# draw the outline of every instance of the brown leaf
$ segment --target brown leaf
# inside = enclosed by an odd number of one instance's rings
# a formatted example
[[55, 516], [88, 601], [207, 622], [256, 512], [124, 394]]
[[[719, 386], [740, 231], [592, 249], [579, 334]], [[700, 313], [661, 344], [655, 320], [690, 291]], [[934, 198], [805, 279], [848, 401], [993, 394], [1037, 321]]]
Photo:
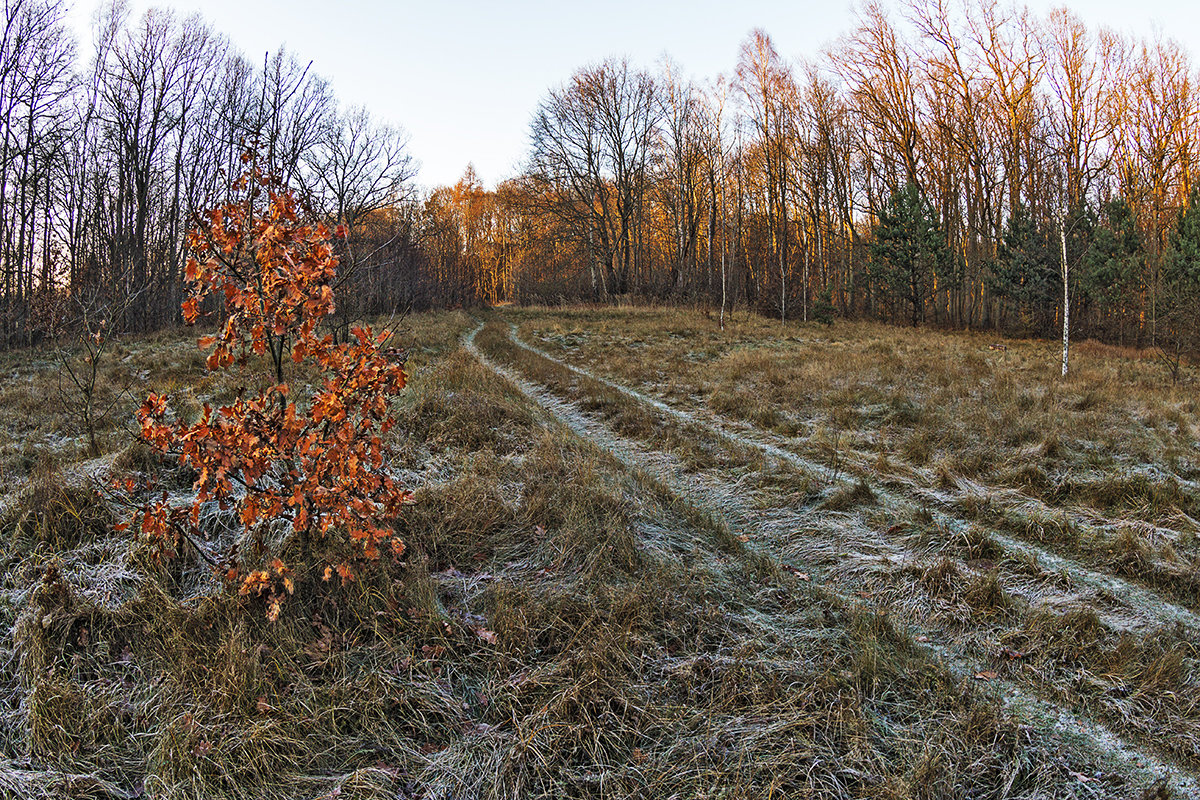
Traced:
[[793, 565], [784, 563], [781, 567], [790, 572], [800, 580], [805, 581], [810, 580], [810, 576]]

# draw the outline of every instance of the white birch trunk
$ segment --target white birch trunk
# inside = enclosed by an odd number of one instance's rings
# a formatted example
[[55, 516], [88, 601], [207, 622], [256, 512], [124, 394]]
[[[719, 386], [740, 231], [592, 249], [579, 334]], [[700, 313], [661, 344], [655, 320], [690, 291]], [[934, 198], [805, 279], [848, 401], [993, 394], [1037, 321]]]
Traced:
[[1061, 264], [1063, 287], [1063, 330], [1062, 335], [1063, 339], [1062, 356], [1062, 376], [1064, 377], [1068, 374], [1069, 358], [1069, 275], [1065, 234], [1065, 216], [1060, 230], [1062, 263]]

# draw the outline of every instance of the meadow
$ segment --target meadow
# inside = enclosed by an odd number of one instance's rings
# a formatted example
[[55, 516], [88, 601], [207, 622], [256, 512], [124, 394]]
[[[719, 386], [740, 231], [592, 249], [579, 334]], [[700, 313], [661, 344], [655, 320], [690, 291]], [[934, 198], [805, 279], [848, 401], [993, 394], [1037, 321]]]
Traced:
[[[841, 321], [831, 326], [715, 316], [697, 311], [636, 308], [511, 308], [413, 315], [402, 324], [411, 382], [396, 404], [388, 467], [416, 496], [394, 523], [409, 549], [348, 581], [322, 581], [316, 569], [298, 574], [296, 591], [277, 623], [264, 618], [261, 599], [233, 592], [194, 554], [162, 565], [134, 532], [113, 529], [125, 513], [106, 486], [125, 475], [152, 475], [185, 498], [193, 477], [135, 441], [130, 418], [147, 391], [168, 391], [180, 417], [238, 394], [238, 373], [208, 374], [188, 331], [118, 342], [99, 369], [97, 455], [90, 450], [59, 362], [47, 348], [3, 354], [0, 463], [0, 797], [328, 798], [623, 797], [704, 798], [1200, 797], [1200, 551], [1196, 483], [1200, 476], [1194, 375], [1177, 384], [1151, 354], [1086, 343], [1074, 346], [1071, 375], [1060, 378], [1055, 343]], [[229, 514], [212, 508], [204, 525], [214, 543], [236, 535]]]

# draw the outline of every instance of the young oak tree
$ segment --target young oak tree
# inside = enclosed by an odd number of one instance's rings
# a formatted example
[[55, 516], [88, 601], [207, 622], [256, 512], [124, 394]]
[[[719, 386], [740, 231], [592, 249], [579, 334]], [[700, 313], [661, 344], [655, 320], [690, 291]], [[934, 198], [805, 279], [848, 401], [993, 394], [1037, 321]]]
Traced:
[[[206, 404], [197, 422], [187, 424], [169, 419], [167, 397], [151, 393], [138, 412], [142, 438], [158, 451], [175, 457], [197, 473], [192, 500], [180, 507], [164, 494], [144, 504], [133, 520], [160, 555], [173, 556], [183, 543], [192, 545], [246, 595], [266, 596], [269, 620], [277, 619], [284, 598], [295, 590], [292, 570], [276, 558], [265, 568], [246, 570], [234, 548], [212, 558], [197, 543], [201, 504], [215, 500], [222, 509], [235, 508], [257, 559], [265, 559], [264, 524], [281, 519], [299, 540], [306, 560], [313, 537], [344, 535], [352, 547], [352, 558], [378, 559], [382, 547], [400, 555], [405, 545], [383, 521], [398, 514], [411, 495], [386, 473], [383, 437], [394, 424], [387, 402], [406, 386], [404, 364], [382, 348], [391, 332], [375, 335], [369, 327], [354, 328], [350, 342], [339, 343], [319, 332], [319, 323], [334, 312], [333, 284], [337, 266], [326, 227], [301, 223], [293, 194], [258, 170], [248, 153], [248, 173], [232, 183], [233, 200], [210, 211], [189, 237], [187, 276], [192, 288], [182, 308], [189, 324], [199, 319], [202, 302], [214, 295], [223, 301], [225, 320], [216, 334], [200, 338], [209, 370], [244, 369], [266, 362], [268, 371], [257, 394], [242, 390], [232, 403], [215, 409]], [[286, 382], [286, 364], [305, 365], [319, 376], [304, 391]], [[353, 569], [345, 562], [324, 567], [326, 581], [336, 571], [343, 580], [353, 577]]]

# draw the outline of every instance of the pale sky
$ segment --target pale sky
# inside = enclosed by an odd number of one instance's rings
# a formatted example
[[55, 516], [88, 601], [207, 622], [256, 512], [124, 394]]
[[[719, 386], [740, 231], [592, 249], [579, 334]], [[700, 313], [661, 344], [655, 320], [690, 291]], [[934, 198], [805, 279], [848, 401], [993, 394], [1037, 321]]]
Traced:
[[[175, 8], [182, 16], [198, 11], [254, 61], [283, 44], [330, 81], [336, 97], [346, 105], [366, 105], [377, 119], [399, 125], [411, 134], [410, 153], [422, 164], [418, 180], [426, 186], [454, 183], [470, 162], [487, 186], [514, 175], [525, 157], [529, 120], [539, 100], [578, 68], [611, 56], [628, 56], [635, 65], [651, 68], [665, 52], [689, 75], [703, 80], [732, 72], [740, 43], [756, 26], [767, 30], [783, 58], [811, 58], [853, 25], [853, 0], [617, 0], [582, 2], [575, 0], [370, 0], [157, 0], [130, 0], [136, 17], [150, 6]], [[1180, 40], [1195, 56], [1200, 38], [1200, 11], [1194, 3], [1177, 0], [1078, 0], [1066, 4], [1089, 22], [1143, 35], [1159, 30]], [[90, 19], [102, 0], [75, 0], [74, 17], [84, 53], [89, 51]], [[1029, 0], [1027, 4], [1037, 12], [1063, 2]]]

